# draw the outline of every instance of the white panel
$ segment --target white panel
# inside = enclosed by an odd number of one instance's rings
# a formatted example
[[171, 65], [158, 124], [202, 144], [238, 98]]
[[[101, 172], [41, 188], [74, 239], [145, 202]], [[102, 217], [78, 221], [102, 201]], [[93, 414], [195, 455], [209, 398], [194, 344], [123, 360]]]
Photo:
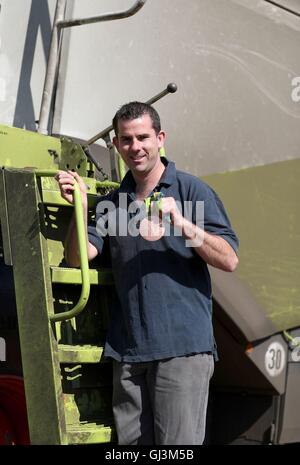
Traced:
[[[148, 0], [144, 8], [131, 18], [110, 22], [77, 27], [65, 31], [54, 125], [54, 131], [86, 140], [109, 124], [116, 110], [121, 104], [133, 99], [146, 100], [163, 89], [171, 81], [177, 82], [179, 91], [156, 104], [168, 135], [166, 146], [168, 156], [176, 161], [179, 167], [201, 175], [298, 157], [300, 142], [300, 101], [292, 98], [296, 80], [300, 75], [300, 18], [261, 0]], [[0, 122], [33, 129], [38, 118], [52, 20], [56, 0], [2, 0], [0, 18]], [[135, 0], [68, 0], [68, 15], [74, 17], [87, 17], [110, 11], [127, 9]]]
[[53, 16], [56, 0], [41, 1], [37, 0], [1, 0], [0, 25], [0, 119], [1, 123], [35, 130], [35, 121], [38, 117], [44, 80]]
[[[77, 27], [72, 30], [66, 72], [61, 78], [55, 130], [87, 139], [109, 124], [116, 110], [121, 104], [133, 99], [146, 100], [164, 88], [168, 82], [175, 81], [179, 88], [177, 93], [156, 104], [168, 133], [167, 150], [169, 157], [175, 159], [181, 168], [200, 174], [236, 169], [299, 156], [300, 130], [300, 105], [292, 100], [292, 78], [300, 75], [300, 19], [289, 14], [259, 0], [201, 0], [185, 2], [181, 0], [150, 0], [136, 16], [120, 21]], [[89, 16], [130, 6], [134, 2], [127, 0], [102, 1], [89, 0], [85, 2], [75, 1], [74, 17]]]

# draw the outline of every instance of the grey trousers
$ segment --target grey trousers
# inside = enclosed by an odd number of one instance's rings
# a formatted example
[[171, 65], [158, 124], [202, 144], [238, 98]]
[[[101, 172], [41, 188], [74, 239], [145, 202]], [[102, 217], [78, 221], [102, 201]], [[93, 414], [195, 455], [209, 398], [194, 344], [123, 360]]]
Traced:
[[132, 444], [165, 445], [187, 445], [202, 444], [205, 436], [206, 413], [208, 398], [209, 382], [214, 370], [213, 356], [209, 354], [199, 354], [195, 355], [141, 363], [127, 363], [113, 362], [113, 409], [119, 444], [126, 445]]

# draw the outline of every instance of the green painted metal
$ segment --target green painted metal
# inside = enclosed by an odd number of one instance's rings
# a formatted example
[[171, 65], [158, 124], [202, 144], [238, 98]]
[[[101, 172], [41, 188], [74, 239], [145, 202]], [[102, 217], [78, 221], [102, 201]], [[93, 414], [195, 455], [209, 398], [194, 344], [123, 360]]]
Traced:
[[[53, 283], [76, 284], [82, 284], [82, 276], [80, 270], [72, 268], [55, 267], [51, 267], [51, 274]], [[89, 280], [91, 285], [113, 285], [113, 274], [111, 270], [97, 269], [89, 269]]]
[[103, 354], [103, 347], [97, 346], [93, 346], [85, 344], [86, 345], [82, 346], [58, 344], [59, 354], [59, 359], [60, 363], [98, 363], [102, 360]]
[[[299, 210], [300, 186], [300, 160], [290, 160], [263, 166], [208, 176], [202, 178], [214, 188], [223, 200], [234, 228], [240, 239], [240, 262], [235, 274], [248, 288], [266, 316], [278, 331], [289, 329], [300, 325], [300, 266], [300, 219]], [[247, 318], [251, 319], [251, 314], [247, 314]]]
[[[88, 206], [90, 209], [94, 209], [99, 198], [99, 195], [104, 195], [115, 189], [119, 188], [119, 184], [111, 181], [99, 181], [93, 178], [82, 177], [88, 189]], [[52, 177], [43, 177], [41, 181], [42, 181], [42, 190], [43, 202], [47, 204], [55, 205], [65, 207], [71, 207], [71, 205], [61, 197], [57, 182]]]
[[[45, 218], [45, 224], [47, 239], [49, 260], [50, 266], [64, 266], [64, 242], [67, 234], [68, 226], [70, 222], [73, 211], [73, 206], [64, 200], [62, 199], [57, 182], [53, 177], [41, 177], [40, 180], [42, 192], [41, 193], [44, 206]], [[98, 191], [101, 188], [96, 187], [96, 179], [84, 177], [84, 181], [88, 188], [88, 200], [89, 218], [91, 219], [94, 213], [96, 204], [99, 198]]]
[[61, 137], [61, 156], [60, 161], [59, 168], [63, 170], [72, 170], [77, 172], [81, 176], [86, 176], [87, 170], [87, 158], [80, 144], [74, 142], [73, 140], [66, 137]]
[[61, 321], [65, 320], [70, 319], [79, 314], [85, 307], [89, 297], [90, 289], [89, 272], [89, 268], [87, 250], [87, 244], [83, 209], [81, 197], [81, 193], [79, 187], [77, 183], [75, 183], [74, 196], [74, 202], [76, 223], [78, 243], [78, 246], [80, 261], [82, 284], [81, 294], [76, 306], [67, 312], [56, 314], [50, 316], [51, 321]]
[[[1, 204], [0, 208], [1, 222], [9, 262], [13, 264], [16, 292], [22, 357], [31, 440], [32, 444], [44, 444], [95, 443], [113, 441], [114, 435], [111, 405], [111, 364], [103, 359], [103, 348], [107, 326], [109, 308], [113, 292], [113, 278], [111, 270], [99, 268], [89, 270], [87, 259], [84, 277], [81, 270], [65, 268], [63, 245], [72, 210], [71, 206], [61, 198], [57, 182], [52, 178], [58, 169], [74, 169], [81, 174], [88, 187], [89, 218], [93, 215], [94, 207], [100, 196], [118, 187], [119, 183], [101, 182], [95, 180], [93, 172], [86, 160], [82, 160], [83, 166], [78, 166], [79, 157], [83, 156], [77, 144], [9, 127], [7, 134], [1, 127], [0, 141], [1, 147], [6, 144], [5, 150], [1, 150], [0, 159], [5, 164], [4, 154], [11, 153], [10, 163], [18, 168], [3, 169], [0, 184]], [[80, 191], [75, 187], [75, 215], [81, 219], [81, 242], [86, 252], [86, 243]], [[86, 288], [83, 293], [86, 306], [84, 312], [77, 313], [82, 286], [87, 279], [93, 284], [88, 301]], [[63, 322], [59, 315], [71, 318]], [[77, 315], [73, 317], [74, 304]], [[28, 168], [18, 169], [25, 164]], [[50, 319], [61, 320], [56, 323]], [[102, 380], [99, 384], [99, 374]]]
[[41, 220], [42, 216], [41, 199], [35, 174], [32, 170], [5, 169], [4, 173], [13, 266], [22, 359], [30, 433], [32, 444], [67, 444], [65, 417], [57, 343], [53, 326], [49, 323], [49, 315], [54, 313], [50, 271], [48, 261], [47, 246]]
[[118, 182], [108, 181], [96, 181], [96, 187], [100, 189], [106, 189], [110, 190], [119, 188], [120, 184]]
[[58, 170], [51, 169], [47, 170], [46, 169], [44, 170], [37, 170], [35, 171], [35, 175], [39, 177], [54, 177], [58, 172]]
[[116, 437], [111, 426], [100, 425], [94, 424], [95, 425], [88, 424], [84, 424], [79, 427], [73, 426], [68, 429], [68, 442], [71, 444], [91, 444], [106, 443], [111, 442], [116, 439]]
[[7, 207], [7, 201], [6, 196], [5, 183], [4, 170], [1, 170], [0, 179], [0, 208], [1, 230], [2, 244], [4, 255], [4, 260], [7, 265], [12, 265], [11, 250], [10, 238], [9, 227]]
[[166, 155], [165, 148], [163, 147], [161, 147], [159, 153], [160, 151], [160, 156], [163, 157], [167, 156]]
[[120, 154], [117, 155], [118, 168], [120, 180], [121, 182], [125, 176], [126, 172], [126, 167], [124, 162]]
[[58, 168], [61, 155], [61, 144], [60, 139], [53, 137], [46, 136], [33, 132], [7, 126], [0, 125], [0, 166], [20, 168], [52, 169], [56, 164]]
[[60, 192], [58, 191], [43, 191], [43, 202], [46, 204], [57, 205], [65, 207], [71, 207], [71, 206], [67, 201], [62, 198]]
[[[110, 386], [107, 386], [100, 391], [96, 389], [92, 388], [85, 390], [74, 389], [74, 392], [69, 392], [64, 395], [66, 417], [67, 429], [74, 427], [78, 428], [87, 424], [88, 421], [90, 425], [95, 425], [96, 422], [99, 426], [105, 424], [110, 427], [113, 425], [113, 419], [111, 415], [111, 390]], [[73, 385], [78, 381], [72, 381]], [[80, 379], [80, 373], [78, 379]]]
[[[80, 189], [76, 181], [74, 188], [74, 202], [76, 225], [77, 232], [78, 246], [80, 262], [82, 285], [81, 294], [77, 304], [70, 311], [55, 314], [50, 316], [50, 320], [55, 322], [70, 319], [74, 317], [84, 309], [88, 300], [90, 291], [89, 268], [87, 250], [87, 244], [83, 209]], [[47, 177], [53, 176], [58, 172], [53, 170], [41, 170], [34, 173], [38, 176]]]

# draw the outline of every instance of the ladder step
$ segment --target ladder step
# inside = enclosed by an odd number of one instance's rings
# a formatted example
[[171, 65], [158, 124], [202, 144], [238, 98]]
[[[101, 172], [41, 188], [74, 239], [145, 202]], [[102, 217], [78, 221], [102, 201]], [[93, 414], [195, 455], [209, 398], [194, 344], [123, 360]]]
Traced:
[[69, 444], [93, 444], [106, 443], [111, 442], [116, 440], [116, 436], [113, 425], [90, 423], [84, 423], [86, 424], [74, 425], [67, 425], [67, 438]]
[[[49, 205], [62, 206], [67, 207], [71, 207], [72, 205], [62, 198], [59, 191], [51, 191], [43, 190], [43, 203]], [[43, 184], [50, 179], [48, 178], [42, 178], [42, 184]], [[51, 181], [54, 182], [56, 181]]]
[[[62, 198], [57, 183], [53, 177], [42, 177], [41, 180], [42, 188], [43, 204], [61, 207], [72, 207], [72, 205]], [[89, 208], [95, 208], [99, 199], [96, 189], [96, 185], [97, 181], [92, 178], [85, 178], [84, 181], [88, 186], [90, 190], [87, 196], [88, 200], [88, 204]]]
[[[52, 283], [73, 284], [82, 284], [81, 275], [81, 270], [74, 268], [51, 267]], [[90, 269], [89, 271], [90, 281], [91, 285], [113, 285], [113, 275], [111, 269]]]
[[60, 363], [97, 363], [102, 362], [102, 358], [104, 350], [104, 348], [99, 346], [85, 345], [70, 345], [58, 344], [58, 348], [59, 360]]

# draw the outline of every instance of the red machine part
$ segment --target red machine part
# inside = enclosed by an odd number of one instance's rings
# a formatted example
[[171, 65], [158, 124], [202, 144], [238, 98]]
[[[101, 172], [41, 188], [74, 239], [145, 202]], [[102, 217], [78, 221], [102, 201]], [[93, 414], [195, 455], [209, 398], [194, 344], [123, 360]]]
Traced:
[[29, 435], [27, 416], [26, 404], [24, 388], [24, 383], [22, 377], [12, 375], [2, 374], [0, 376], [0, 445], [8, 444], [25, 445], [30, 444]]

